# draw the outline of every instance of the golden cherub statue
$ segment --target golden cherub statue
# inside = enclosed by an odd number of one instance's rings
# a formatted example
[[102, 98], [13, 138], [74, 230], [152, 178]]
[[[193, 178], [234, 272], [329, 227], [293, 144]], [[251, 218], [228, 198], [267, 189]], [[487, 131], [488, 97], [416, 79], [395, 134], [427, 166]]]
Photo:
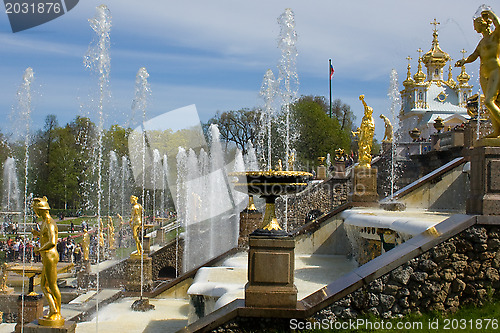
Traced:
[[384, 137], [382, 141], [385, 142], [390, 142], [390, 144], [393, 140], [393, 127], [390, 121], [387, 117], [382, 114], [381, 113], [380, 118], [384, 120], [385, 126], [385, 130]]
[[2, 273], [0, 283], [0, 293], [7, 293], [12, 292], [13, 289], [8, 287], [7, 284], [7, 280], [9, 265], [8, 263], [3, 263], [2, 268]]
[[129, 221], [133, 233], [133, 237], [136, 243], [137, 250], [132, 254], [141, 256], [143, 253], [143, 251], [140, 237], [139, 236], [142, 229], [142, 220], [143, 208], [138, 202], [138, 197], [132, 195], [130, 198], [130, 203], [132, 204], [131, 217]]
[[[491, 138], [500, 139], [500, 61], [499, 57], [500, 51], [500, 20], [488, 7], [481, 11], [481, 15], [473, 19], [474, 30], [483, 35], [483, 37], [472, 54], [465, 59], [458, 60], [455, 64], [456, 67], [460, 67], [467, 63], [473, 63], [479, 56], [480, 60], [480, 84], [485, 97], [485, 105], [489, 112], [493, 130], [494, 131], [485, 138]], [[490, 28], [492, 22], [496, 29], [492, 32]]]
[[374, 122], [373, 115], [373, 109], [367, 105], [364, 99], [365, 95], [360, 95], [359, 98], [362, 102], [364, 106], [364, 115], [362, 119], [361, 125], [357, 131], [353, 131], [352, 134], [354, 136], [358, 136], [358, 167], [371, 168], [371, 152], [373, 144], [373, 139], [375, 127]]
[[35, 198], [33, 201], [33, 209], [37, 217], [42, 219], [40, 231], [32, 229], [32, 232], [35, 237], [39, 237], [40, 245], [35, 251], [40, 253], [43, 266], [40, 281], [40, 286], [49, 306], [49, 313], [38, 320], [39, 325], [52, 327], [64, 325], [64, 319], [61, 315], [61, 294], [57, 284], [57, 264], [59, 260], [59, 256], [56, 247], [58, 239], [58, 228], [55, 222], [51, 217], [49, 212], [50, 208], [46, 196], [42, 198]]

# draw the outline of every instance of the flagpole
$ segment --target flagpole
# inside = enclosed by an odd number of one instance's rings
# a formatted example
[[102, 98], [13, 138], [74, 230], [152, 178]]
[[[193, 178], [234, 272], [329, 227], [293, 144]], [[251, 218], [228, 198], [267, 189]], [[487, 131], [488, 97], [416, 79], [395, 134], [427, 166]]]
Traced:
[[332, 69], [331, 59], [329, 59], [329, 115], [331, 119], [332, 117], [332, 82], [331, 67]]

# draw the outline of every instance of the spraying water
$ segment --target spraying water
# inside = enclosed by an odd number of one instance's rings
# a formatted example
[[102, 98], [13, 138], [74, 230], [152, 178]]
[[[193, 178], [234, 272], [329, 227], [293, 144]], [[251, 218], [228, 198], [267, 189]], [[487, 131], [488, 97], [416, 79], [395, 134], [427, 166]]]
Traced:
[[[299, 84], [298, 76], [296, 68], [296, 61], [298, 53], [296, 48], [297, 36], [295, 29], [295, 20], [293, 11], [288, 7], [283, 14], [279, 16], [278, 21], [280, 28], [280, 32], [278, 40], [278, 46], [281, 51], [281, 59], [278, 66], [279, 72], [278, 81], [281, 89], [282, 105], [282, 110], [285, 114], [285, 147], [286, 161], [291, 154], [292, 144], [297, 138], [292, 135], [290, 125], [290, 105], [296, 100], [298, 92]], [[285, 163], [287, 169], [288, 171], [288, 163]]]
[[20, 193], [17, 175], [16, 162], [14, 158], [8, 157], [4, 163], [3, 178], [3, 202], [2, 206], [3, 210], [11, 212], [20, 210]]
[[[17, 92], [19, 110], [20, 116], [25, 123], [25, 131], [24, 146], [25, 150], [24, 159], [24, 183], [23, 216], [23, 234], [25, 234], [28, 215], [28, 212], [30, 208], [31, 195], [28, 195], [28, 174], [29, 158], [30, 136], [30, 127], [32, 108], [32, 86], [34, 79], [34, 71], [29, 66], [24, 73], [22, 82]], [[25, 282], [23, 278], [22, 287], [22, 300], [21, 311], [22, 323], [24, 323], [24, 306]], [[25, 251], [26, 247], [23, 247], [23, 276], [24, 274], [24, 267], [26, 254]]]
[[[96, 8], [95, 18], [89, 19], [90, 26], [96, 35], [96, 39], [90, 46], [84, 59], [84, 66], [98, 74], [98, 104], [97, 109], [99, 121], [97, 131], [98, 135], [97, 142], [97, 192], [97, 235], [101, 234], [101, 217], [102, 185], [102, 171], [103, 149], [102, 144], [104, 121], [104, 104], [109, 95], [110, 54], [109, 55], [110, 45], [111, 15], [109, 10], [106, 5], [101, 5]], [[98, 329], [98, 315], [99, 305], [96, 297], [96, 332]], [[97, 254], [97, 265], [99, 271], [100, 251], [98, 247]], [[99, 293], [99, 274], [97, 274], [96, 288]]]
[[398, 87], [398, 75], [396, 70], [392, 69], [390, 76], [390, 85], [388, 95], [391, 105], [390, 107], [391, 121], [393, 125], [392, 131], [392, 135], [391, 158], [391, 187], [390, 191], [391, 195], [391, 199], [392, 201], [394, 196], [395, 180], [395, 157], [396, 143], [396, 139], [394, 135], [394, 127], [396, 123], [396, 112], [400, 109], [401, 105], [400, 94]]
[[[267, 164], [267, 170], [271, 170], [272, 166], [272, 142], [271, 138], [272, 130], [272, 123], [274, 116], [274, 106], [273, 106], [277, 92], [277, 84], [272, 70], [268, 69], [263, 79], [262, 88], [261, 86], [260, 94], [263, 98], [265, 103], [263, 111], [261, 114], [261, 122], [263, 125], [263, 130], [259, 132], [259, 138], [261, 142], [261, 147], [264, 153], [262, 155], [263, 162]], [[265, 156], [266, 148], [263, 147], [267, 147], [267, 161]]]

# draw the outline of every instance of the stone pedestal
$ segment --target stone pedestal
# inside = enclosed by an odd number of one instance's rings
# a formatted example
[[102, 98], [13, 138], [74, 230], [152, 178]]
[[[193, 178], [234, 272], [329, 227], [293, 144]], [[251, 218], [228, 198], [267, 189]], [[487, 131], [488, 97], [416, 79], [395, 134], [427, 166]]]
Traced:
[[[126, 272], [125, 276], [127, 277], [125, 288], [127, 292], [141, 292], [141, 256], [137, 255], [132, 255], [127, 261], [126, 268]], [[147, 292], [151, 290], [153, 282], [152, 279], [152, 258], [145, 255], [143, 257], [143, 269], [144, 275], [142, 280], [143, 286], [143, 291]]]
[[466, 208], [467, 214], [500, 215], [500, 147], [487, 147], [476, 147], [472, 150], [470, 155], [471, 167], [471, 174], [470, 186], [471, 190], [470, 197], [467, 201]]
[[144, 236], [143, 239], [143, 251], [145, 254], [149, 254], [151, 252], [150, 247], [151, 249], [151, 241], [149, 236]]
[[321, 165], [317, 167], [317, 177], [315, 177], [319, 180], [325, 180], [327, 177], [327, 168], [323, 165]]
[[275, 238], [250, 235], [249, 240], [250, 248], [248, 258], [248, 282], [245, 287], [245, 306], [249, 307], [270, 308], [296, 308], [297, 298], [297, 290], [294, 284], [294, 254], [295, 240], [289, 237], [281, 237]]
[[[15, 327], [15, 332], [21, 332], [21, 327], [24, 321], [24, 325], [25, 325], [43, 316], [43, 295], [39, 294], [35, 295], [24, 295], [24, 309], [22, 302], [23, 297], [20, 295], [17, 302], [18, 309], [17, 314], [17, 323]], [[24, 332], [26, 332], [26, 326], [24, 326]]]
[[334, 178], [344, 178], [345, 176], [345, 161], [334, 161], [333, 167], [334, 165]]
[[366, 205], [367, 204], [375, 203], [378, 201], [377, 186], [377, 169], [375, 168], [355, 167], [353, 174], [353, 192], [349, 194], [349, 197], [354, 204]]
[[27, 333], [75, 333], [76, 327], [76, 322], [70, 321], [65, 321], [64, 325], [57, 327], [52, 327], [39, 325], [37, 321], [35, 321], [24, 326], [24, 332]]
[[249, 235], [258, 228], [262, 222], [262, 213], [257, 210], [250, 210], [246, 209], [240, 213], [240, 226], [238, 242], [238, 247], [246, 247], [249, 242]]

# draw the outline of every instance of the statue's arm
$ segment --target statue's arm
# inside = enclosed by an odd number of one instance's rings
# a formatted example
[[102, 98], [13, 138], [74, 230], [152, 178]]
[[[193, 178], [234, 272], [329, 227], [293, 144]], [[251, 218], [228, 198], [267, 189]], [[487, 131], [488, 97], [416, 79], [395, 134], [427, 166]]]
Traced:
[[455, 67], [460, 67], [467, 63], [471, 63], [475, 61], [479, 56], [479, 54], [478, 47], [476, 47], [475, 51], [467, 57], [468, 58], [458, 60], [455, 64]]
[[40, 251], [47, 251], [55, 247], [57, 243], [57, 235], [55, 223], [50, 223], [48, 227], [47, 226], [48, 232], [47, 242], [45, 244], [41, 244], [41, 247], [37, 250]]

